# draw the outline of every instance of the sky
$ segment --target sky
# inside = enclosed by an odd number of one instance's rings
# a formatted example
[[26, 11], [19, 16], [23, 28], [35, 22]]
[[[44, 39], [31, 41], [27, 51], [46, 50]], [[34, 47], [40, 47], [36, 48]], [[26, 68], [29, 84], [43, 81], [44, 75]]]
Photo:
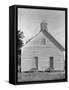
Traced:
[[25, 39], [23, 40], [26, 41], [27, 40], [36, 34], [40, 31], [40, 26], [41, 22], [46, 21], [44, 22], [48, 22], [47, 23], [48, 32], [61, 44], [64, 48], [65, 46], [65, 11], [54, 10], [50, 10], [36, 9], [30, 9], [22, 8], [18, 8], [18, 30], [20, 30], [24, 32]]

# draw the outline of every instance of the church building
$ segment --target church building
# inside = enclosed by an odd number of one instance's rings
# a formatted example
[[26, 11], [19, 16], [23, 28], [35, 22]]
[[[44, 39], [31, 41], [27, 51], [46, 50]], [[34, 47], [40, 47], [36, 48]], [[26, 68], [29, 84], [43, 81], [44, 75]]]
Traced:
[[40, 32], [35, 35], [35, 36], [28, 40], [28, 42], [26, 42], [25, 47], [24, 45], [21, 51], [21, 72], [28, 71], [45, 71], [49, 70], [56, 71], [54, 70], [59, 71], [64, 71], [65, 65], [64, 66], [65, 62], [64, 58], [65, 60], [64, 54], [65, 50], [61, 44], [49, 33], [47, 28], [47, 24], [46, 22], [42, 22], [40, 25]]

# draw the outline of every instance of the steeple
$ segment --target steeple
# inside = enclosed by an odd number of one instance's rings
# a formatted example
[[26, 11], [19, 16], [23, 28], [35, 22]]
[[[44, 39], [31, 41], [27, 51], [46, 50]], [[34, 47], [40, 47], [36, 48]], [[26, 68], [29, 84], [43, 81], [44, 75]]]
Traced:
[[44, 30], [48, 31], [47, 26], [47, 22], [44, 21], [46, 20], [43, 20], [40, 25], [41, 29], [40, 27], [41, 31]]

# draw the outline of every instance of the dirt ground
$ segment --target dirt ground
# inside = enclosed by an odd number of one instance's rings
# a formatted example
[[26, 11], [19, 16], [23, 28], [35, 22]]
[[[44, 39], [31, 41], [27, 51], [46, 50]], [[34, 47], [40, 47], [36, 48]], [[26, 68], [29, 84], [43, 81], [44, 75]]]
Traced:
[[33, 72], [27, 72], [23, 73], [25, 72], [18, 73], [18, 82], [32, 81], [37, 81], [46, 80], [50, 80], [63, 79], [65, 78], [65, 72], [40, 72], [37, 71]]

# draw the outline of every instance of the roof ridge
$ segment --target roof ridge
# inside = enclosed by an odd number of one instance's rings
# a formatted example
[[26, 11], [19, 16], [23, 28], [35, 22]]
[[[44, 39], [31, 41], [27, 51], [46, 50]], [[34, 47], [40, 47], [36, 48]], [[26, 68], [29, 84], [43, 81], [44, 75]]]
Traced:
[[38, 36], [41, 31], [40, 30], [37, 34], [32, 37], [33, 38], [28, 39], [28, 42], [27, 40], [25, 44], [24, 45], [24, 46], [33, 39], [37, 36]]

